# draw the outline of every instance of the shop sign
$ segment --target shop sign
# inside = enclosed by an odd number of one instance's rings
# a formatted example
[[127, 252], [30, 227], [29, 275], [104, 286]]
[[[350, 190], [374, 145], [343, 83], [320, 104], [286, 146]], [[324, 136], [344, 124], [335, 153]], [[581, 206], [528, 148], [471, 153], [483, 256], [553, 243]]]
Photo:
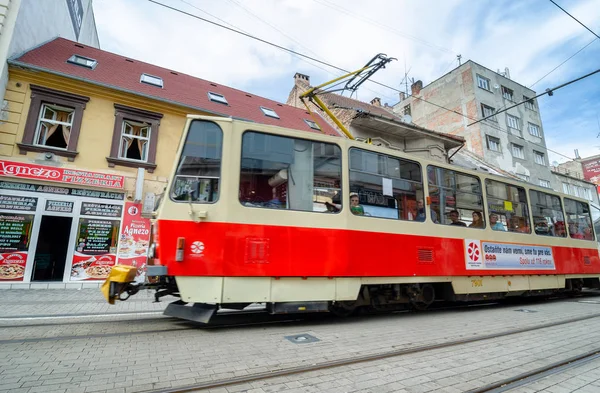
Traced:
[[37, 198], [30, 197], [14, 196], [4, 195], [0, 195], [0, 209], [9, 210], [34, 211], [36, 210], [37, 202]]
[[27, 257], [27, 253], [34, 216], [32, 215], [22, 215], [0, 214], [0, 280], [23, 281]]
[[7, 181], [0, 181], [0, 189], [21, 191], [26, 192], [35, 192], [65, 195], [81, 196], [85, 197], [105, 199], [122, 200], [124, 199], [124, 193], [97, 190], [93, 190], [72, 188], [24, 183], [19, 183]]
[[106, 278], [116, 261], [116, 247], [120, 222], [117, 220], [108, 220], [85, 218], [79, 219], [79, 226], [77, 240], [71, 268], [71, 281], [94, 280], [102, 280]]
[[46, 202], [45, 211], [50, 212], [67, 213], [71, 213], [73, 212], [73, 208], [74, 202], [64, 201], [47, 200]]
[[82, 202], [81, 207], [80, 214], [90, 216], [115, 217], [121, 217], [122, 213], [122, 205], [105, 204]]
[[44, 181], [48, 181], [107, 188], [120, 189], [124, 188], [124, 177], [119, 175], [114, 175], [96, 172], [62, 168], [19, 162], [0, 160], [0, 176], [14, 177]]
[[145, 270], [147, 259], [147, 255], [151, 232], [151, 225], [150, 220], [142, 217], [142, 204], [130, 202], [126, 202], [125, 207], [125, 212], [119, 238], [118, 253], [118, 264], [127, 265], [137, 267], [136, 281], [141, 282], [145, 281]]

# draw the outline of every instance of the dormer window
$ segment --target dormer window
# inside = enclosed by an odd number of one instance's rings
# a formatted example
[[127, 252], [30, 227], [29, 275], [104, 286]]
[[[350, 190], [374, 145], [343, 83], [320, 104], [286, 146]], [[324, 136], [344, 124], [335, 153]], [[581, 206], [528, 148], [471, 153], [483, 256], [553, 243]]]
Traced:
[[163, 88], [163, 82], [162, 78], [143, 73], [141, 76], [140, 82], [152, 85]]
[[305, 122], [311, 129], [320, 130], [320, 128], [316, 122], [306, 119], [304, 119]]
[[280, 118], [274, 110], [264, 107], [261, 106], [260, 108], [265, 115], [271, 117], [279, 119]]
[[97, 60], [93, 59], [78, 55], [73, 55], [66, 61], [69, 63], [84, 67], [86, 68], [93, 69], [97, 66]]
[[223, 95], [212, 92], [208, 92], [208, 96], [210, 100], [211, 101], [223, 104], [228, 105], [228, 103], [226, 99]]

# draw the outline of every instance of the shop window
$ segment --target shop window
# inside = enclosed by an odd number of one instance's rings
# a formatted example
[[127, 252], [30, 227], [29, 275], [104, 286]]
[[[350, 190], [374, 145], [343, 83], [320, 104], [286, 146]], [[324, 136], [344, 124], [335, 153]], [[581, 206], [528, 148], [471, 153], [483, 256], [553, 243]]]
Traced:
[[560, 199], [558, 196], [533, 190], [530, 190], [531, 206], [535, 233], [539, 235], [561, 237], [566, 237], [566, 230], [564, 216]]
[[202, 120], [195, 120], [191, 123], [182, 152], [177, 169], [171, 192], [171, 198], [176, 201], [200, 203], [215, 203], [219, 198], [219, 192], [223, 139], [223, 133], [221, 129], [216, 123]]
[[72, 162], [77, 154], [77, 147], [84, 109], [90, 98], [34, 85], [31, 85], [31, 102], [25, 126], [22, 142], [17, 144], [22, 155], [29, 151], [40, 152], [51, 152], [57, 155], [67, 157]]
[[[524, 188], [488, 179], [486, 183], [488, 210], [491, 215], [496, 215], [501, 223], [506, 223], [506, 229], [511, 232], [522, 233], [531, 233], [530, 222], [530, 215], [528, 210], [526, 193]], [[498, 227], [497, 230], [503, 230]]]
[[27, 258], [27, 252], [30, 246], [31, 232], [35, 215], [4, 213], [0, 213], [0, 257], [2, 257], [2, 263], [0, 263], [0, 280], [23, 281]]
[[115, 122], [110, 156], [106, 158], [109, 163], [109, 167], [113, 167], [117, 165], [130, 167], [145, 168], [152, 172], [156, 167], [156, 153], [160, 120], [163, 115], [161, 114], [115, 104]]
[[341, 193], [341, 149], [333, 144], [248, 131], [242, 135], [242, 155], [239, 196], [240, 201], [244, 206], [314, 212], [327, 212], [336, 213], [340, 211], [345, 203]]
[[422, 206], [423, 198], [422, 174], [420, 165], [416, 162], [406, 160], [396, 157], [355, 148], [350, 148], [350, 189], [352, 198], [357, 196], [360, 208], [351, 209], [353, 213], [373, 217], [418, 221], [425, 221], [425, 214]]
[[427, 170], [429, 186], [429, 194], [431, 202], [431, 214], [433, 221], [439, 224], [461, 226], [467, 226], [473, 228], [485, 228], [486, 222], [483, 206], [483, 199], [480, 179], [478, 177], [465, 174], [451, 170], [434, 166], [428, 166]]
[[589, 205], [586, 203], [566, 198], [564, 200], [568, 226], [568, 231], [571, 238], [586, 240], [594, 240], [594, 235], [592, 225]]

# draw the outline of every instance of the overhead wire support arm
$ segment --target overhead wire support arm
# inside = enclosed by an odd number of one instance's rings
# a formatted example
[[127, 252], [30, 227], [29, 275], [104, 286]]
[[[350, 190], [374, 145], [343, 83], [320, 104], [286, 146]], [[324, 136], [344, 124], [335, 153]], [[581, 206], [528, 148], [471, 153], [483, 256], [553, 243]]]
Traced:
[[325, 112], [332, 120], [344, 133], [351, 140], [355, 139], [348, 129], [342, 124], [325, 104], [318, 96], [318, 94], [325, 93], [331, 93], [332, 91], [324, 90], [324, 87], [337, 84], [347, 78], [351, 78], [346, 83], [344, 88], [333, 90], [334, 91], [349, 90], [353, 92], [357, 90], [359, 86], [363, 83], [377, 71], [382, 68], [385, 68], [385, 65], [395, 59], [382, 54], [378, 54], [365, 65], [361, 68], [314, 87], [301, 94], [299, 98], [305, 106], [311, 115], [313, 114], [305, 100], [307, 99], [312, 102]]

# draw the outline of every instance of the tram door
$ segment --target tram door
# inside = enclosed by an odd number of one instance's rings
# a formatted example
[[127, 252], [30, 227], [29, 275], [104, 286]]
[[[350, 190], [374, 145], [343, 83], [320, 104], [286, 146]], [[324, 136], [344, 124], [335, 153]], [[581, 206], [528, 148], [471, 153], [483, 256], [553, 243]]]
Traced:
[[42, 216], [34, 261], [34, 265], [32, 275], [32, 281], [62, 281], [67, 258], [69, 239], [72, 223], [72, 217], [48, 216]]

